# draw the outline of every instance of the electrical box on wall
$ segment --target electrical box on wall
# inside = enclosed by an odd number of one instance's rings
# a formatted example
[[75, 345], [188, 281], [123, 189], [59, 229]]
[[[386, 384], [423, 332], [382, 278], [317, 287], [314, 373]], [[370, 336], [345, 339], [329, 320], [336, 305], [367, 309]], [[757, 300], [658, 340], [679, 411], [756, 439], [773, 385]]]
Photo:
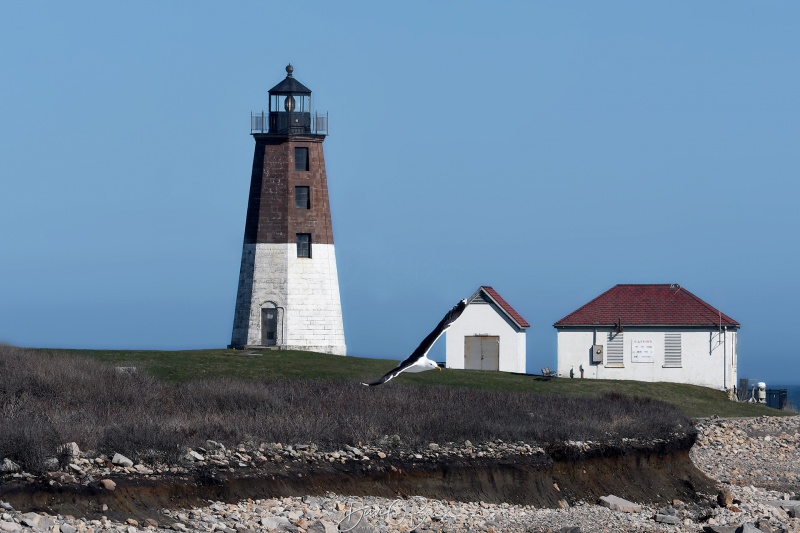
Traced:
[[601, 364], [603, 361], [603, 345], [598, 345], [596, 344], [592, 346], [591, 355], [591, 364]]

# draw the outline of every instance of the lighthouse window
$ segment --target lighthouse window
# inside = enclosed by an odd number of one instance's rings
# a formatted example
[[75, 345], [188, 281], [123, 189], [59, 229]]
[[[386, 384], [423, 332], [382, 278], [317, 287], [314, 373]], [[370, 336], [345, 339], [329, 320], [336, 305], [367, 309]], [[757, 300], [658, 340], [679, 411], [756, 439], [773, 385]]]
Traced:
[[295, 191], [296, 209], [310, 209], [310, 188], [307, 186], [295, 186]]
[[305, 233], [296, 233], [297, 241], [297, 257], [307, 258], [311, 258], [311, 234]]
[[295, 147], [295, 170], [300, 171], [308, 171], [309, 167], [308, 148], [306, 147]]

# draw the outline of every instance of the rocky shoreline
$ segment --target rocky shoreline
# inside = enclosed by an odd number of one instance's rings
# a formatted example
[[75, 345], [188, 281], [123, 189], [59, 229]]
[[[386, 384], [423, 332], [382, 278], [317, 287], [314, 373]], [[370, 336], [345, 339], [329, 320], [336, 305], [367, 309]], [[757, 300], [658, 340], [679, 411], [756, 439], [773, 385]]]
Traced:
[[[134, 464], [123, 457], [87, 457], [70, 445], [66, 470], [39, 477], [12, 471], [15, 465], [6, 463], [0, 499], [0, 531], [40, 531], [79, 532], [163, 530], [243, 532], [247, 531], [354, 532], [397, 531], [599, 531], [661, 531], [696, 532], [708, 528], [731, 532], [744, 523], [761, 528], [748, 531], [800, 531], [800, 519], [796, 518], [800, 480], [800, 417], [740, 420], [711, 420], [698, 423], [698, 439], [685, 458], [721, 485], [720, 493], [710, 485], [686, 488], [695, 495], [674, 497], [650, 477], [681, 462], [681, 452], [667, 443], [626, 443], [632, 449], [659, 449], [655, 456], [674, 455], [668, 464], [656, 465], [639, 482], [637, 491], [628, 486], [642, 460], [625, 465], [607, 444], [586, 442], [569, 443], [559, 452], [572, 456], [572, 472], [559, 472], [552, 464], [553, 451], [523, 443], [431, 444], [424, 450], [406, 450], [396, 435], [375, 446], [356, 446], [325, 452], [313, 445], [243, 444], [232, 450], [210, 440], [203, 449], [191, 450], [181, 466]], [[478, 463], [487, 468], [463, 483], [477, 483], [479, 496], [498, 484], [497, 464], [522, 464], [522, 470], [511, 470], [505, 483], [514, 483], [531, 476], [531, 470], [549, 471], [552, 478], [536, 477], [539, 491], [556, 495], [550, 502], [490, 501], [483, 498], [455, 498], [437, 493], [425, 497], [396, 490], [389, 494], [337, 490], [333, 492], [311, 482], [322, 472], [345, 472], [386, 485], [385, 480], [415, 478], [407, 473], [434, 469], [432, 491], [453, 473], [434, 468], [438, 464], [460, 464], [466, 469]], [[186, 482], [185, 488], [202, 485], [226, 496], [218, 500], [201, 491], [192, 496], [191, 490], [161, 493], [149, 500], [151, 513], [125, 515], [125, 509], [113, 509], [121, 499], [136, 502], [138, 485], [161, 485], [165, 478]], [[596, 498], [582, 498], [588, 484], [604, 476], [619, 479], [618, 487], [640, 497], [627, 513], [599, 505]], [[231, 477], [238, 479], [249, 470], [259, 474], [243, 479], [288, 479], [283, 497], [245, 496], [254, 487], [243, 484], [239, 493], [222, 490]], [[39, 509], [45, 509], [55, 495], [88, 503], [86, 514], [66, 504], [51, 514], [25, 512], [23, 501], [32, 497], [19, 487], [39, 485]], [[314, 493], [293, 492], [313, 485]], [[649, 498], [641, 490], [652, 490]], [[190, 499], [180, 499], [188, 491]], [[674, 471], [670, 475], [687, 477]]]

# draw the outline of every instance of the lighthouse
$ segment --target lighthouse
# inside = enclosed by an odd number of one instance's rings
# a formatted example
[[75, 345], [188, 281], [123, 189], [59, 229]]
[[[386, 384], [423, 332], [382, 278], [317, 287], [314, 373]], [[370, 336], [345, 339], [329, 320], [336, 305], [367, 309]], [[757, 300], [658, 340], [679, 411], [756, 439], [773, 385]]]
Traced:
[[313, 351], [342, 355], [346, 353], [338, 278], [323, 148], [328, 129], [327, 116], [311, 112], [311, 91], [293, 76], [293, 66], [287, 65], [285, 78], [269, 91], [269, 113], [251, 114], [251, 131], [255, 145], [231, 343], [231, 348], [274, 348]]

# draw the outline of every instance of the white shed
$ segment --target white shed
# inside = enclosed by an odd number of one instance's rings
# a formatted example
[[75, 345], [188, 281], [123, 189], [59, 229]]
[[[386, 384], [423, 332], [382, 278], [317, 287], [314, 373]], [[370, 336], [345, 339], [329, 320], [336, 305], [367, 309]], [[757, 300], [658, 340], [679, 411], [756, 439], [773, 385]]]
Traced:
[[558, 375], [565, 377], [633, 380], [653, 382], [676, 382], [730, 390], [736, 385], [738, 352], [737, 346], [739, 323], [677, 284], [623, 284], [615, 286], [554, 324], [558, 337]]
[[446, 332], [446, 367], [457, 369], [496, 370], [507, 372], [526, 373], [526, 329], [531, 325], [490, 286], [481, 286], [476, 293], [469, 298], [465, 310]]

